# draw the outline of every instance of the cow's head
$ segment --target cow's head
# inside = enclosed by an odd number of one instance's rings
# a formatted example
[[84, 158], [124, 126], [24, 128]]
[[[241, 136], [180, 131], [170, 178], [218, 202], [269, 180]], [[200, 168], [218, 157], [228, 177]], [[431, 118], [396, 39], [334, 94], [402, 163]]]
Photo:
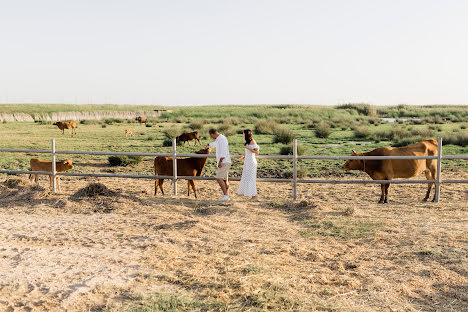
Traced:
[[209, 148], [204, 148], [206, 149], [202, 149], [194, 153], [199, 154], [209, 154], [211, 153], [211, 149]]
[[58, 125], [59, 123], [58, 122], [54, 122], [53, 125]]
[[66, 170], [69, 170], [73, 168], [73, 161], [72, 159], [68, 159], [62, 162], [65, 167]]
[[[347, 160], [343, 166], [344, 169], [347, 170], [362, 170], [363, 168], [363, 164], [362, 160], [356, 159], [349, 159], [351, 160]], [[353, 149], [352, 152], [351, 156], [358, 156], [361, 154], [356, 153]]]

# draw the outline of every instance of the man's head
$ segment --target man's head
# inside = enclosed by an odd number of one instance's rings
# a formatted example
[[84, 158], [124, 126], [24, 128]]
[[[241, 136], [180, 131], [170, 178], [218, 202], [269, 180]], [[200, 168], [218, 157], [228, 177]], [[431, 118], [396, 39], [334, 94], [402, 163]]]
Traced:
[[218, 131], [216, 129], [212, 128], [209, 130], [209, 134], [212, 139], [216, 139], [219, 135]]

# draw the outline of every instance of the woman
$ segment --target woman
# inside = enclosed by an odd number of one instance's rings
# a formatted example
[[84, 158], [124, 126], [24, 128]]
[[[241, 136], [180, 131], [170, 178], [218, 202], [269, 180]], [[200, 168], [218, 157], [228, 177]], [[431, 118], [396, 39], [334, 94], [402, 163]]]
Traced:
[[244, 130], [243, 137], [244, 135], [245, 143], [244, 145], [245, 151], [244, 155], [241, 158], [241, 160], [245, 160], [244, 163], [242, 175], [239, 187], [238, 194], [245, 196], [251, 196], [255, 201], [257, 194], [256, 182], [257, 162], [256, 157], [259, 153], [259, 147], [256, 143], [252, 136], [252, 130]]

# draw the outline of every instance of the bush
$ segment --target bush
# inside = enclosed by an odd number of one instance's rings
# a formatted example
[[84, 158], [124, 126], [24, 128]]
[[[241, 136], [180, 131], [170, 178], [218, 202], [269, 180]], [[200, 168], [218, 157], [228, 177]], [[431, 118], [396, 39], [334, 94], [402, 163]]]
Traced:
[[232, 127], [230, 123], [228, 122], [229, 123], [224, 123], [217, 128], [218, 132], [226, 136], [230, 136], [231, 135], [236, 134], [236, 129]]
[[458, 145], [464, 147], [468, 146], [468, 133], [464, 132], [462, 133], [451, 133], [453, 134], [443, 136], [443, 144], [447, 144]]
[[[280, 151], [280, 155], [293, 155], [293, 145], [286, 145], [288, 146], [281, 147]], [[304, 147], [303, 149], [302, 145], [298, 144], [297, 149], [298, 156], [299, 155], [304, 155]]]
[[153, 127], [153, 125], [149, 123], [145, 123], [145, 126], [148, 127]]
[[330, 135], [332, 131], [329, 124], [327, 122], [322, 121], [316, 126], [315, 130], [315, 133], [317, 137], [322, 138], [328, 138]]
[[291, 129], [284, 127], [280, 127], [276, 129], [273, 140], [273, 143], [278, 143], [289, 144], [292, 142], [295, 137], [295, 135]]
[[124, 156], [116, 155], [114, 156], [109, 156], [108, 159], [109, 164], [113, 166], [122, 166], [135, 165], [141, 163], [143, 157], [139, 156]]
[[273, 134], [275, 130], [278, 126], [277, 126], [276, 122], [270, 122], [266, 120], [261, 120], [255, 123], [255, 128], [254, 130], [255, 134]]
[[206, 123], [206, 121], [202, 120], [198, 120], [191, 122], [189, 126], [192, 130], [197, 131], [201, 130], [204, 126]]
[[[175, 138], [181, 134], [182, 130], [179, 128], [169, 128], [163, 132], [166, 139], [172, 141], [173, 138]], [[171, 144], [172, 146], [172, 143]]]
[[356, 104], [350, 103], [346, 104], [345, 104], [337, 106], [336, 108], [339, 109], [353, 110], [357, 112], [360, 115], [371, 116], [375, 116], [377, 115], [377, 111], [375, 107], [370, 105], [371, 104], [360, 103]]
[[[308, 169], [305, 165], [301, 164], [300, 164], [297, 169], [297, 177], [300, 179], [307, 178], [309, 174], [309, 170]], [[293, 178], [293, 171], [291, 170], [289, 170], [283, 173], [283, 175], [284, 178], [289, 178], [289, 179]]]
[[115, 118], [111, 118], [109, 119], [105, 119], [104, 122], [106, 124], [111, 125], [115, 123], [123, 123], [123, 121], [124, 120]]
[[170, 139], [165, 139], [162, 144], [164, 146], [162, 147], [167, 147], [172, 146], [172, 140]]
[[102, 128], [106, 128], [108, 126], [106, 124], [102, 124], [101, 126]]
[[85, 125], [95, 125], [100, 124], [100, 121], [98, 120], [82, 120], [81, 119], [80, 124]]
[[427, 139], [432, 138], [434, 135], [434, 131], [428, 128], [411, 128], [410, 131], [412, 136], [416, 136], [421, 137]]
[[370, 132], [368, 128], [364, 126], [360, 127], [357, 127], [353, 128], [353, 130], [355, 138], [368, 138], [370, 136]]

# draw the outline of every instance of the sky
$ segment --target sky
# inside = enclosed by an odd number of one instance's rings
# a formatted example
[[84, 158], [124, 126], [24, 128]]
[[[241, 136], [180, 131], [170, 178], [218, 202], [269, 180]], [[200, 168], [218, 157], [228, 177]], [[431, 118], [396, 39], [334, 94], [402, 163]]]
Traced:
[[468, 0], [320, 0], [230, 0], [148, 0], [80, 0], [70, 1], [56, 0], [0, 0], [0, 103], [40, 103], [192, 105], [235, 104], [304, 104], [327, 105], [363, 102], [375, 105], [421, 104], [468, 104]]

